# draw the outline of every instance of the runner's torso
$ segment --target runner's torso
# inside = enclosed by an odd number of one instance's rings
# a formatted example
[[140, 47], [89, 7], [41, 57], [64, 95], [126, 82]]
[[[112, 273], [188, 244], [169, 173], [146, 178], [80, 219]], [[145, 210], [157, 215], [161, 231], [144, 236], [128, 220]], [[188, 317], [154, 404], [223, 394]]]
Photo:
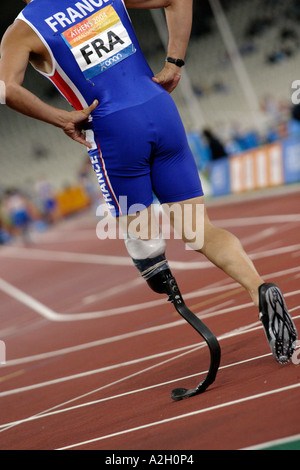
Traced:
[[52, 74], [42, 74], [50, 79], [63, 95], [75, 109], [81, 109], [87, 106], [97, 98], [100, 104], [93, 114], [93, 118], [102, 117], [113, 112], [140, 104], [149, 100], [165, 90], [152, 81], [153, 74], [144, 57], [139, 45], [126, 9], [122, 0], [33, 0], [21, 13], [17, 18], [26, 22], [38, 35], [49, 51], [53, 64]]

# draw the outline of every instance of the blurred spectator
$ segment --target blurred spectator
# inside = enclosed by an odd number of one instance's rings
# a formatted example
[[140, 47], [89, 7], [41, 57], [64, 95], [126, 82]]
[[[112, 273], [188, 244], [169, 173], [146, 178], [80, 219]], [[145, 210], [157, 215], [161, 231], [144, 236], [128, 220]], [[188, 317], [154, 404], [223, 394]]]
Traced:
[[59, 220], [60, 216], [55, 194], [53, 186], [51, 182], [46, 179], [42, 177], [38, 183], [37, 182], [36, 189], [38, 194], [38, 198], [41, 205], [43, 217], [45, 222], [49, 224], [53, 224], [55, 222]]
[[238, 137], [236, 137], [239, 144], [244, 151], [252, 149], [258, 147], [261, 143], [259, 139], [259, 137], [256, 131], [254, 130], [248, 130]]
[[260, 15], [260, 17], [256, 17], [251, 20], [248, 25], [246, 29], [245, 34], [246, 38], [252, 38], [260, 36], [262, 36], [265, 32], [268, 29], [274, 24], [274, 20], [272, 16], [273, 15], [265, 14], [267, 13]]
[[242, 152], [242, 150], [241, 148], [234, 138], [230, 137], [232, 138], [228, 138], [225, 143], [225, 148], [228, 155], [234, 155]]
[[300, 104], [296, 105], [294, 105], [291, 110], [291, 118], [288, 124], [288, 134], [291, 135], [300, 135]]
[[266, 59], [269, 64], [277, 64], [293, 56], [294, 52], [294, 50], [289, 46], [283, 46], [276, 49], [276, 48], [269, 54], [268, 55]]
[[296, 105], [295, 104], [292, 108], [291, 113], [292, 120], [293, 119], [297, 121], [300, 122], [300, 104]]
[[281, 136], [277, 129], [271, 128], [266, 131], [266, 143], [273, 143], [277, 141], [281, 138]]
[[224, 147], [224, 146], [218, 138], [214, 135], [210, 129], [204, 129], [203, 131], [203, 135], [205, 139], [210, 150], [212, 160], [216, 160], [227, 156], [227, 153]]
[[9, 235], [6, 229], [2, 215], [1, 211], [1, 207], [0, 209], [0, 245], [2, 245], [6, 243], [9, 239]]
[[2, 202], [2, 221], [4, 220], [7, 227], [12, 236], [22, 240], [26, 244], [30, 242], [29, 230], [31, 222], [37, 217], [37, 211], [22, 193], [15, 189], [7, 189]]
[[283, 120], [283, 116], [286, 110], [285, 107], [280, 101], [270, 94], [266, 94], [263, 99], [260, 105], [263, 112], [269, 119], [270, 117], [271, 125], [276, 125], [282, 121]]

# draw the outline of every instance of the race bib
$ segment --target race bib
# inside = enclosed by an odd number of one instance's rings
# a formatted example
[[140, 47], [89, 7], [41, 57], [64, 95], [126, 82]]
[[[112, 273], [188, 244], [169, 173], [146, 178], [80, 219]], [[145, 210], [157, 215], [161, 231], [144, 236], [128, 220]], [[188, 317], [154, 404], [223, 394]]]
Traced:
[[62, 36], [71, 51], [86, 79], [90, 79], [104, 72], [136, 52], [136, 50], [126, 30], [114, 8], [108, 5], [107, 7], [87, 18], [87, 19], [65, 31]]

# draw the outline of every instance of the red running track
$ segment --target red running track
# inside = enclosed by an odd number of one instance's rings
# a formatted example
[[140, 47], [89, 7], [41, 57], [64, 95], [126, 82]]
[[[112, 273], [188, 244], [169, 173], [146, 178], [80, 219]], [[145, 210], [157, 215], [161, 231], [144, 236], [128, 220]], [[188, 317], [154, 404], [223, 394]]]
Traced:
[[[241, 449], [299, 434], [299, 353], [294, 362], [286, 366], [278, 365], [271, 355], [256, 309], [252, 305], [247, 293], [199, 254], [186, 250], [178, 240], [169, 240], [167, 254], [172, 269], [188, 306], [201, 317], [219, 339], [222, 350], [221, 366], [215, 383], [202, 395], [174, 403], [170, 397], [172, 389], [183, 386], [192, 389], [204, 378], [209, 362], [208, 349], [199, 336], [174, 310], [165, 297], [153, 293], [139, 276], [127, 255], [123, 242], [119, 240], [100, 241], [96, 236], [96, 218], [89, 213], [61, 223], [29, 247], [5, 247], [0, 249], [0, 338], [6, 345], [6, 364], [0, 366], [1, 406], [0, 439], [2, 449], [200, 450], [205, 449]], [[299, 213], [300, 187], [246, 196], [208, 203], [210, 219], [238, 236], [265, 280], [276, 282], [286, 294], [287, 303], [296, 325], [300, 330], [300, 272]]]

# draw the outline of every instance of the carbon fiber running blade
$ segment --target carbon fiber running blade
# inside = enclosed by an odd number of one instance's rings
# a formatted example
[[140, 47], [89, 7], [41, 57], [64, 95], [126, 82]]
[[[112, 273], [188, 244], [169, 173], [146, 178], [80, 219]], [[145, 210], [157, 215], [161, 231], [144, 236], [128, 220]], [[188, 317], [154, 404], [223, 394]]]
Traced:
[[184, 388], [179, 388], [172, 391], [171, 398], [176, 401], [194, 396], [202, 393], [215, 381], [219, 367], [221, 358], [221, 349], [218, 341], [215, 335], [211, 331], [185, 304], [174, 277], [171, 277], [166, 280], [166, 289], [169, 296], [169, 300], [173, 303], [177, 311], [200, 335], [206, 342], [210, 351], [210, 366], [206, 378], [194, 389], [189, 390]]

